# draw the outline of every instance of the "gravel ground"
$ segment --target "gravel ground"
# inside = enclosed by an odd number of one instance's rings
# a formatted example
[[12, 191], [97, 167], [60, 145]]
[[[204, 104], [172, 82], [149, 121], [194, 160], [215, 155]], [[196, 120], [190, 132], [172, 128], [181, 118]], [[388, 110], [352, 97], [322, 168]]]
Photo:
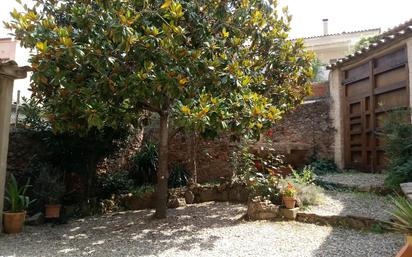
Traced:
[[364, 187], [362, 188], [369, 187], [375, 188], [380, 187], [384, 187], [384, 182], [386, 175], [384, 174], [376, 174], [356, 172], [346, 172], [342, 173], [333, 173], [320, 176], [317, 179], [325, 182], [337, 184], [350, 187]]
[[131, 256], [197, 256], [227, 256], [234, 257], [238, 256], [303, 257], [309, 256], [324, 257], [332, 256], [337, 257], [359, 256], [378, 257], [394, 256], [403, 244], [403, 236], [389, 233], [383, 234], [376, 234], [294, 222], [246, 222], [240, 219], [245, 212], [246, 206], [212, 202], [210, 203], [198, 204], [169, 211], [169, 217], [165, 220], [152, 220], [150, 215], [154, 212], [149, 210], [117, 213], [73, 221], [65, 225], [55, 226], [27, 227], [25, 232], [16, 236], [0, 235], [0, 256], [36, 257], [41, 256], [120, 256], [124, 257]]
[[321, 205], [308, 207], [309, 208], [303, 212], [309, 213], [313, 213], [321, 216], [326, 215], [352, 216], [365, 217], [383, 221], [390, 221], [391, 216], [388, 212], [392, 210], [393, 206], [390, 202], [387, 197], [376, 195], [371, 193], [351, 192], [347, 192], [325, 191], [325, 198]]

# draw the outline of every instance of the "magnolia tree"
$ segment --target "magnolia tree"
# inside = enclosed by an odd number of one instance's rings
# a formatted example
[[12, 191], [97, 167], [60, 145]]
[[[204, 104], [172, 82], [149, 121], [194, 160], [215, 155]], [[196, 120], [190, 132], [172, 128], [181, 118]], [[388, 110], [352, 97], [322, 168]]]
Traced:
[[48, 113], [47, 117], [53, 125], [54, 131], [85, 134], [91, 129], [110, 127], [116, 128], [120, 123], [135, 125], [142, 114], [149, 112], [156, 113], [160, 120], [159, 131], [159, 166], [156, 190], [156, 218], [166, 217], [168, 166], [168, 135], [171, 122], [198, 131], [201, 135], [214, 136], [225, 131], [230, 131], [249, 137], [259, 136], [260, 131], [281, 117], [282, 113], [300, 102], [307, 91], [307, 85], [312, 75], [311, 63], [312, 57], [304, 51], [302, 41], [287, 40], [290, 18], [285, 9], [281, 15], [277, 12], [275, 0], [161, 0], [36, 0], [33, 7], [24, 6], [24, 12], [12, 12], [13, 19], [5, 25], [13, 31], [24, 47], [37, 49], [31, 57], [33, 71], [32, 82], [33, 97], [44, 106]]

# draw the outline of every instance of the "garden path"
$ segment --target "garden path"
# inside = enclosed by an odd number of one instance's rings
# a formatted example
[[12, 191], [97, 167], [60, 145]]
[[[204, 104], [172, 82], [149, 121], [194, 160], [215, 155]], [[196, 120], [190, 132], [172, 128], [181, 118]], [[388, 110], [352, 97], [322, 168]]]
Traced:
[[385, 257], [393, 256], [399, 250], [403, 243], [403, 239], [401, 235], [389, 233], [379, 234], [354, 230], [294, 222], [267, 222], [263, 221], [247, 222], [241, 218], [246, 211], [246, 206], [239, 204], [218, 203], [208, 202], [170, 210], [167, 220], [152, 220], [153, 210], [148, 210], [121, 212], [71, 221], [67, 224], [53, 227], [46, 225], [38, 227], [27, 227], [24, 233], [15, 236], [5, 235], [0, 235], [0, 256], [36, 257], [47, 256], [157, 256], [259, 256], [282, 257], [299, 256], [303, 257], [354, 256]]

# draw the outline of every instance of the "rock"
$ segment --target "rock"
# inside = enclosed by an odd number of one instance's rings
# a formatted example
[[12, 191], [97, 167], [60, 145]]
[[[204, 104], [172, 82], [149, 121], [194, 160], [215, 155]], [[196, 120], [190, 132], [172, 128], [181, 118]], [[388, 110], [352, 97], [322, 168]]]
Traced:
[[195, 197], [193, 192], [189, 190], [187, 190], [184, 195], [186, 203], [189, 204], [193, 204], [194, 202]]
[[168, 199], [167, 207], [169, 208], [173, 208], [171, 209], [176, 208], [186, 206], [186, 202], [184, 198], [180, 198], [175, 197]]
[[186, 202], [185, 198], [179, 198], [178, 197], [179, 207], [183, 207], [187, 205]]
[[37, 226], [41, 225], [45, 223], [45, 218], [43, 214], [43, 213], [40, 212], [33, 215], [26, 219], [25, 224], [31, 226]]
[[299, 209], [299, 208], [288, 209], [286, 208], [281, 208], [280, 212], [282, 216], [286, 218], [287, 219], [291, 220], [295, 220], [297, 216]]
[[228, 195], [228, 200], [232, 202], [246, 203], [249, 197], [249, 193], [245, 185], [241, 184], [234, 184], [230, 189]]
[[154, 200], [155, 196], [153, 192], [148, 192], [138, 196], [136, 196], [131, 194], [124, 196], [123, 201], [126, 208], [130, 210], [138, 210], [154, 208], [155, 201]]
[[250, 201], [249, 201], [248, 205], [247, 214], [251, 220], [268, 220], [273, 219], [277, 217], [279, 211], [279, 207], [273, 204], [268, 200], [261, 201], [261, 199], [259, 198], [255, 198]]
[[216, 201], [220, 196], [221, 192], [219, 192], [212, 187], [213, 188], [204, 187], [206, 188], [202, 188], [199, 191], [196, 202], [203, 202]]

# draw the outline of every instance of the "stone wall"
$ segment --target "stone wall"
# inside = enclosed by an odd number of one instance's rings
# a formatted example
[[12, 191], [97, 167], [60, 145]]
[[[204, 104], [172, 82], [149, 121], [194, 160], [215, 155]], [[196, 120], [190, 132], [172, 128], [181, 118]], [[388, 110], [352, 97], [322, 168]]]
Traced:
[[[308, 162], [308, 157], [315, 152], [322, 158], [333, 158], [334, 132], [329, 115], [330, 104], [328, 98], [320, 99], [306, 102], [284, 116], [273, 128], [271, 137], [265, 136], [264, 144], [268, 147], [275, 149], [277, 153], [285, 155], [286, 162], [298, 167]], [[196, 143], [197, 175], [199, 183], [220, 181], [229, 179], [233, 173], [230, 163], [230, 156], [237, 147], [238, 143], [229, 140], [229, 137], [225, 136], [212, 140], [199, 139]], [[16, 174], [23, 171], [33, 158], [43, 151], [44, 145], [24, 131], [11, 133], [9, 152], [8, 170]], [[129, 140], [128, 146], [112, 156], [107, 158], [99, 165], [98, 170], [102, 172], [110, 172], [120, 170], [127, 170], [131, 168], [131, 157], [138, 152], [143, 141], [156, 141], [157, 136], [156, 129], [146, 128], [144, 133], [140, 132], [134, 137]], [[190, 146], [193, 142], [188, 135], [180, 132], [170, 136], [169, 153], [169, 168], [178, 163], [182, 163], [189, 169], [193, 168], [190, 162]], [[262, 141], [254, 145], [258, 148], [262, 146]]]
[[[196, 154], [195, 152], [197, 167], [197, 181], [201, 183], [227, 180], [231, 178], [233, 174], [230, 164], [230, 155], [236, 148], [237, 142], [231, 142], [228, 137], [220, 137], [213, 140], [207, 140], [197, 137], [196, 144], [195, 142]], [[186, 168], [192, 171], [192, 164], [190, 163], [191, 149], [190, 144], [193, 144], [193, 140], [189, 137], [193, 137], [193, 135], [189, 135], [185, 133], [177, 133], [169, 137], [169, 168], [172, 168], [175, 164], [180, 163], [184, 164]], [[149, 129], [151, 128], [145, 130], [145, 141], [149, 141], [156, 142], [157, 140], [156, 129]]]
[[[277, 153], [285, 156], [285, 162], [295, 167], [300, 167], [309, 162], [309, 158], [314, 154], [319, 158], [333, 159], [334, 155], [334, 131], [331, 120], [329, 116], [330, 98], [324, 96], [316, 100], [308, 101], [286, 114], [278, 123], [273, 126], [272, 134], [269, 138], [266, 134], [264, 139], [256, 143], [253, 147], [259, 152], [260, 147], [274, 149]], [[201, 183], [225, 179], [229, 179], [233, 173], [230, 163], [230, 156], [237, 147], [237, 142], [230, 141], [228, 137], [221, 137], [214, 140], [207, 140], [199, 139], [196, 146], [198, 182]], [[170, 137], [169, 148], [169, 164], [170, 168], [174, 163], [184, 163], [189, 170], [192, 167], [189, 162], [190, 156], [190, 149], [189, 145], [193, 142], [188, 138], [192, 135], [186, 135], [183, 133], [179, 133]], [[150, 129], [145, 132], [145, 140], [150, 140], [156, 142], [156, 129]]]
[[319, 158], [333, 159], [333, 153], [334, 131], [329, 114], [330, 104], [330, 98], [317, 99], [319, 100], [307, 101], [288, 113], [273, 127], [271, 141], [276, 145], [283, 146], [290, 153], [296, 152], [296, 155], [300, 155], [304, 150], [306, 158], [315, 152]]
[[40, 140], [33, 136], [33, 134], [28, 131], [24, 130], [15, 130], [10, 133], [7, 167], [7, 171], [18, 175], [23, 173], [29, 166], [32, 160], [38, 157], [39, 153], [44, 153], [45, 149], [44, 143]]

